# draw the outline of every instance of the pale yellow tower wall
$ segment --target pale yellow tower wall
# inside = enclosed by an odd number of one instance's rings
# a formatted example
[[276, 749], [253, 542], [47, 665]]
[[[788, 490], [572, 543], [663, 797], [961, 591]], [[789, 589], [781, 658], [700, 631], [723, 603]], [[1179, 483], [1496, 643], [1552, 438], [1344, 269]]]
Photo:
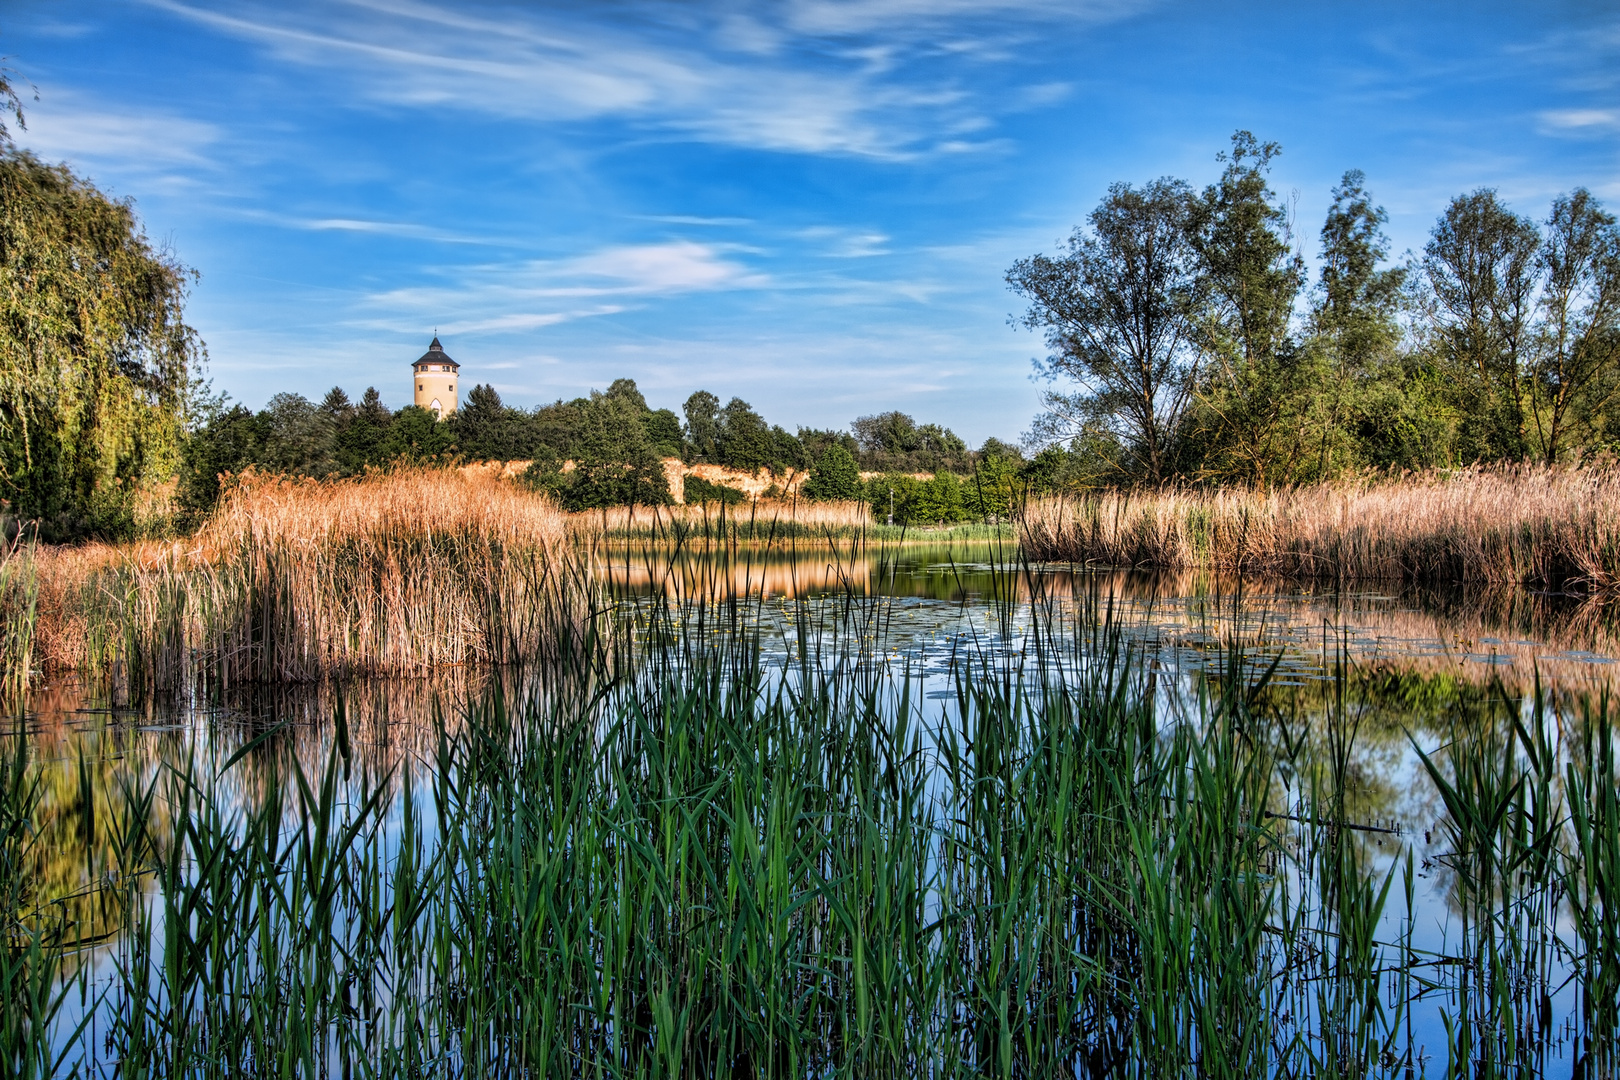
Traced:
[[414, 375], [415, 387], [414, 404], [430, 411], [436, 412], [442, 417], [446, 417], [457, 410], [457, 387], [458, 377], [455, 371], [431, 371], [417, 370]]

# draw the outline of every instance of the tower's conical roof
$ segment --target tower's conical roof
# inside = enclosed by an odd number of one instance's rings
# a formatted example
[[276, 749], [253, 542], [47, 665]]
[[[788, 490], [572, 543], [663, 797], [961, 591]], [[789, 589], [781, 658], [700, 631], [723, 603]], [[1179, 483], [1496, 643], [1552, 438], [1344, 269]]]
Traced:
[[439, 340], [436, 335], [432, 340], [427, 352], [415, 362], [418, 364], [427, 363], [447, 364], [453, 368], [459, 368], [459, 365], [444, 352]]

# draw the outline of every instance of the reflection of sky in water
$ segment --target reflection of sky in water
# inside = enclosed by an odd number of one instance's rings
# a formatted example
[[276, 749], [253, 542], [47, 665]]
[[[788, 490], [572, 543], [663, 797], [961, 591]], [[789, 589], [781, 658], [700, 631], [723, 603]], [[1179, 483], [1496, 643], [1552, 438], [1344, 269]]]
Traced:
[[[603, 569], [613, 582], [618, 608], [638, 634], [672, 622], [717, 646], [756, 642], [763, 662], [791, 685], [804, 661], [886, 684], [892, 702], [903, 679], [926, 732], [955, 728], [964, 706], [957, 696], [964, 664], [1079, 680], [1098, 657], [1097, 618], [1107, 619], [1121, 648], [1143, 661], [1163, 723], [1200, 723], [1203, 695], [1213, 682], [1268, 683], [1267, 695], [1308, 724], [1323, 724], [1337, 668], [1350, 672], [1346, 707], [1366, 717], [1353, 754], [1348, 819], [1377, 830], [1358, 833], [1377, 875], [1396, 874], [1377, 937], [1386, 944], [1402, 940], [1409, 917], [1414, 949], [1439, 955], [1456, 946], [1459, 928], [1444, 864], [1443, 807], [1410, 741], [1437, 755], [1445, 739], [1440, 718], [1410, 704], [1406, 690], [1440, 684], [1484, 694], [1495, 683], [1515, 698], [1538, 673], [1556, 694], [1574, 695], [1603, 686], [1614, 673], [1616, 646], [1607, 613], [1566, 597], [1357, 593], [1226, 585], [1200, 579], [1011, 566], [1005, 550], [956, 548], [871, 552], [827, 550], [789, 558], [744, 551], [724, 558], [663, 559], [639, 552]], [[137, 710], [87, 706], [70, 686], [35, 695], [30, 716], [42, 753], [67, 768], [80, 747], [150, 761], [185, 744], [220, 757], [271, 723], [291, 718], [307, 768], [325, 756], [333, 700], [331, 687], [247, 693], [222, 705], [190, 700]], [[490, 678], [465, 672], [450, 681], [401, 680], [346, 689], [357, 744], [376, 755], [378, 766], [426, 763], [435, 707], [454, 725], [459, 703]], [[1435, 994], [1414, 1007], [1414, 1042], [1444, 1061], [1443, 999]], [[499, 676], [507, 693], [518, 698], [546, 692], [544, 674]], [[1413, 907], [1406, 909], [1400, 871], [1410, 850], [1416, 873]], [[1575, 1002], [1572, 983], [1552, 999], [1557, 1016], [1568, 1016]], [[1299, 812], [1297, 788], [1276, 795], [1284, 812]], [[689, 600], [710, 600], [703, 620], [693, 620]], [[418, 786], [419, 808], [432, 817], [426, 784]], [[388, 828], [398, 824], [397, 798]]]
[[[1520, 698], [1537, 679], [1563, 702], [1607, 686], [1616, 651], [1607, 612], [1577, 598], [1333, 592], [1245, 587], [1224, 592], [1186, 579], [1009, 566], [1000, 559], [971, 561], [901, 553], [894, 559], [828, 561], [829, 572], [819, 579], [795, 566], [792, 587], [774, 587], [789, 571], [745, 560], [733, 579], [749, 586], [726, 590], [736, 621], [715, 631], [716, 638], [757, 631], [764, 659], [790, 673], [807, 649], [822, 656], [849, 643], [842, 626], [858, 626], [860, 669], [882, 664], [892, 676], [913, 678], [925, 719], [949, 729], [958, 717], [957, 661], [1035, 667], [1035, 632], [1062, 645], [1084, 638], [1092, 615], [1105, 613], [1124, 647], [1160, 675], [1153, 687], [1162, 718], [1198, 723], [1201, 685], [1235, 676], [1320, 721], [1324, 697], [1341, 667], [1350, 675], [1348, 707], [1374, 713], [1393, 710], [1385, 699], [1414, 684], [1435, 683]], [[1443, 830], [1444, 807], [1411, 741], [1437, 761], [1444, 761], [1441, 717], [1404, 710], [1395, 725], [1363, 731], [1353, 754], [1362, 794], [1346, 805], [1378, 884], [1395, 875], [1376, 937], [1393, 952], [1409, 931], [1412, 949], [1435, 960], [1455, 952], [1460, 934], [1459, 914], [1449, 895], [1455, 884], [1443, 861], [1450, 842]], [[1445, 1061], [1446, 1033], [1440, 1009], [1457, 1009], [1447, 994], [1434, 990], [1413, 1003], [1412, 1038], [1429, 1056]], [[620, 590], [621, 605], [644, 619], [664, 605], [655, 574]], [[1092, 637], [1081, 650], [1047, 652], [1045, 670], [1079, 676], [1097, 649]], [[1572, 981], [1550, 996], [1554, 1015], [1567, 1018], [1577, 1003]], [[1408, 910], [1402, 881], [1408, 851], [1414, 862], [1413, 900]], [[1567, 941], [1573, 933], [1565, 910], [1557, 927]], [[1008, 569], [1018, 572], [1017, 589], [1005, 596]], [[1315, 904], [1314, 884], [1304, 883], [1302, 895]], [[1522, 717], [1532, 720], [1528, 699], [1519, 702]]]
[[1133, 648], [1178, 671], [1219, 670], [1225, 645], [1237, 644], [1266, 656], [1252, 662], [1261, 669], [1278, 660], [1272, 683], [1283, 686], [1330, 680], [1335, 663], [1449, 673], [1468, 682], [1548, 683], [1595, 685], [1613, 678], [1620, 635], [1605, 605], [1556, 594], [1425, 590], [1405, 593], [1368, 589], [1347, 592], [1216, 580], [1201, 576], [1080, 570], [1065, 566], [1019, 566], [1012, 545], [913, 546], [885, 549], [811, 545], [766, 551], [745, 548], [676, 554], [621, 549], [602, 555], [600, 568], [621, 599], [643, 602], [650, 596], [758, 601], [757, 607], [738, 610], [743, 623], [796, 645], [790, 624], [805, 611], [824, 615], [841, 600], [848, 607], [870, 607], [872, 622], [887, 632], [888, 646], [908, 650], [930, 643], [976, 641], [993, 650], [1011, 646], [986, 633], [996, 605], [1021, 600], [998, 630], [1017, 640], [1027, 633], [1032, 610], [1061, 630], [1083, 609], [1107, 613]]

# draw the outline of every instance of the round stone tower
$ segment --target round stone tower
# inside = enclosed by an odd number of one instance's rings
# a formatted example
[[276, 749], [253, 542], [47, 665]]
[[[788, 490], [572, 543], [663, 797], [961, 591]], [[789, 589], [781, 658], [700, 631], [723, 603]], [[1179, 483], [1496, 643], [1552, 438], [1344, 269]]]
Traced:
[[457, 394], [456, 389], [459, 365], [445, 353], [436, 335], [427, 352], [414, 363], [414, 404], [431, 412], [442, 420], [457, 410]]

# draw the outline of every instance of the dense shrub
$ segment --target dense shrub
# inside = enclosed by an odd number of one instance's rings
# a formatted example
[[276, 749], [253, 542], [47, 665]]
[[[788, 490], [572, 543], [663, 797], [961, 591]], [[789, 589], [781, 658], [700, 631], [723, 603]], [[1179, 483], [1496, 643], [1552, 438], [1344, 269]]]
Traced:
[[746, 494], [737, 488], [726, 485], [713, 483], [697, 476], [687, 476], [684, 481], [684, 501], [688, 504], [719, 503], [725, 505], [736, 505], [747, 500]]
[[802, 494], [808, 499], [822, 501], [837, 501], [858, 499], [863, 495], [857, 462], [847, 449], [835, 443], [827, 448], [813, 468], [802, 489]]

